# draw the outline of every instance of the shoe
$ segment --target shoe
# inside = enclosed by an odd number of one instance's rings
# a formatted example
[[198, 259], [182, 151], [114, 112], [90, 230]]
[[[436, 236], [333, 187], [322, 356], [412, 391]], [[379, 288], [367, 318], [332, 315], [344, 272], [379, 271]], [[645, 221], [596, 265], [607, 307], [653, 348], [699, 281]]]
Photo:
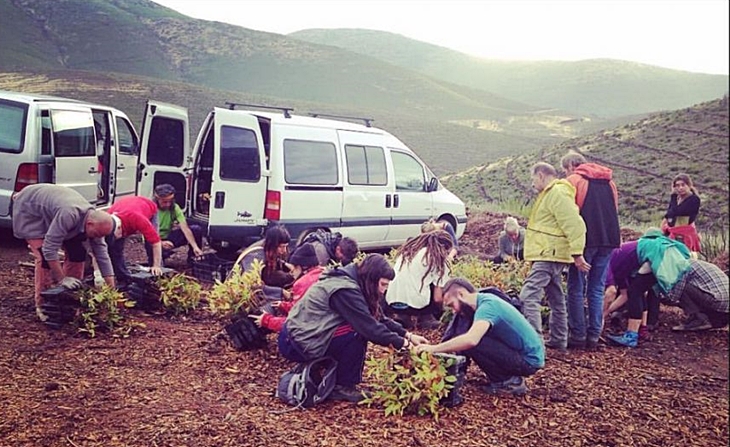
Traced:
[[368, 397], [367, 393], [361, 391], [354, 387], [348, 387], [341, 385], [336, 385], [333, 390], [327, 398], [331, 400], [352, 402], [353, 403], [358, 403]]
[[567, 347], [556, 342], [552, 340], [547, 340], [549, 341], [545, 342], [545, 347], [549, 349], [556, 350], [563, 353], [567, 351]]
[[639, 327], [638, 335], [640, 340], [645, 341], [650, 341], [652, 337], [651, 336], [650, 332], [647, 326], [643, 325]]
[[585, 348], [586, 351], [597, 351], [599, 342], [596, 340], [587, 339], [586, 341]]
[[574, 339], [569, 337], [567, 344], [567, 348], [570, 349], [585, 349], [586, 347], [586, 340], [584, 339]]
[[708, 330], [713, 328], [712, 324], [706, 319], [696, 318], [692, 319], [679, 325], [673, 327], [671, 331], [699, 331]]
[[48, 317], [44, 312], [41, 307], [36, 307], [36, 314], [40, 320], [40, 321], [45, 323], [48, 319]]
[[620, 335], [607, 335], [606, 338], [610, 341], [616, 344], [621, 346], [633, 348], [637, 347], [639, 337], [638, 332], [631, 331], [627, 331]]
[[515, 396], [523, 396], [529, 392], [529, 390], [525, 382], [524, 377], [518, 376], [514, 376], [504, 381], [498, 382], [492, 382], [481, 388], [485, 393], [494, 395], [501, 394], [511, 394]]

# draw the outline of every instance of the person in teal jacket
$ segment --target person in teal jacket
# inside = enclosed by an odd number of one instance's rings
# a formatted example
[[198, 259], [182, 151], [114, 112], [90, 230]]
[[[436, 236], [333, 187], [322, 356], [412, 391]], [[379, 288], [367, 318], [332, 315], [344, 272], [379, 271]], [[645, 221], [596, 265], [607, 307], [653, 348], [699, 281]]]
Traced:
[[526, 230], [524, 253], [525, 261], [532, 261], [532, 267], [525, 280], [520, 296], [523, 314], [538, 333], [542, 335], [542, 322], [540, 310], [542, 294], [546, 293], [550, 311], [550, 339], [545, 343], [546, 347], [562, 350], [567, 349], [568, 327], [566, 301], [562, 286], [562, 272], [568, 265], [573, 264], [581, 271], [587, 272], [590, 268], [583, 256], [586, 239], [586, 228], [575, 201], [575, 189], [567, 180], [557, 178], [557, 173], [554, 167], [546, 163], [536, 163], [531, 170], [533, 187], [539, 192], [531, 212]]

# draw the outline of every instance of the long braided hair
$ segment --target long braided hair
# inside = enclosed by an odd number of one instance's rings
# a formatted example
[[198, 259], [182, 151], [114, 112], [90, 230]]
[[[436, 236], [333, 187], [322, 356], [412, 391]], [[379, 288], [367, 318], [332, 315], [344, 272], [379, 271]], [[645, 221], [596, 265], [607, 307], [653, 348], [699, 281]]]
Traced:
[[425, 248], [426, 250], [424, 258], [427, 264], [427, 268], [425, 273], [421, 280], [421, 291], [423, 290], [425, 278], [435, 271], [438, 275], [439, 282], [442, 279], [450, 265], [449, 255], [453, 247], [453, 242], [450, 235], [445, 230], [436, 230], [431, 232], [423, 233], [407, 241], [396, 251], [396, 259], [401, 258], [401, 270], [405, 266], [411, 263], [418, 252]]
[[395, 276], [395, 272], [388, 262], [385, 257], [379, 254], [368, 254], [357, 266], [358, 280], [358, 284], [364, 296], [369, 309], [372, 316], [379, 320], [381, 312], [380, 302], [382, 297], [379, 291], [379, 283], [382, 278], [393, 280]]

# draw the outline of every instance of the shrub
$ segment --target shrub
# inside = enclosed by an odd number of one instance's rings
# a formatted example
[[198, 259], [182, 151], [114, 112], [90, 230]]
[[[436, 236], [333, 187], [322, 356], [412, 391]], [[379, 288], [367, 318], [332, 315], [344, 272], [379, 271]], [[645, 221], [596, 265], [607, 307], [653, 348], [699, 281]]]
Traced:
[[388, 354], [380, 358], [369, 358], [366, 362], [366, 376], [374, 380], [373, 394], [360, 402], [365, 405], [379, 405], [384, 407], [385, 416], [393, 415], [416, 414], [420, 416], [431, 414], [437, 421], [439, 412], [439, 401], [448, 395], [456, 380], [455, 376], [447, 374], [447, 369], [454, 359], [441, 360], [429, 353], [398, 352], [391, 348]]
[[183, 313], [187, 313], [191, 310], [197, 308], [201, 298], [201, 286], [198, 282], [183, 274], [180, 273], [170, 277], [161, 277], [157, 279], [157, 285], [160, 295], [160, 300], [165, 308], [171, 311], [176, 315]]
[[495, 264], [490, 261], [484, 261], [472, 256], [468, 256], [458, 259], [460, 260], [452, 265], [451, 277], [463, 277], [470, 281], [477, 289], [490, 286], [496, 287], [510, 295], [518, 295], [521, 291], [524, 280], [528, 273], [530, 268], [529, 263], [522, 261], [515, 260], [506, 262], [501, 264]]
[[242, 311], [246, 313], [252, 312], [259, 308], [263, 296], [261, 274], [264, 265], [259, 259], [253, 261], [250, 269], [243, 272], [239, 264], [234, 265], [233, 269], [227, 280], [223, 282], [217, 280], [212, 289], [208, 292], [207, 299], [209, 310], [214, 314], [221, 316], [232, 316]]
[[142, 326], [142, 323], [134, 323], [125, 319], [122, 314], [122, 309], [134, 307], [135, 302], [124, 297], [122, 293], [106, 284], [97, 289], [83, 289], [77, 293], [81, 306], [76, 315], [74, 322], [79, 332], [87, 334], [90, 338], [94, 338], [99, 330], [109, 331], [113, 336], [122, 337], [127, 337], [136, 326]]

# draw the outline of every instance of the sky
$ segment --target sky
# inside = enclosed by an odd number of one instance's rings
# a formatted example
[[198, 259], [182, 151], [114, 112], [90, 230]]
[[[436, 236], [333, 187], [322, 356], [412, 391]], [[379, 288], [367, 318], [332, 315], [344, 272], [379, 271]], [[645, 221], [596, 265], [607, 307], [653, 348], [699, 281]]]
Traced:
[[730, 0], [356, 0], [152, 0], [193, 18], [225, 22], [251, 29], [282, 34], [313, 28], [359, 28], [387, 31], [484, 58], [514, 60], [577, 60], [599, 58], [618, 59], [701, 73], [730, 74]]

